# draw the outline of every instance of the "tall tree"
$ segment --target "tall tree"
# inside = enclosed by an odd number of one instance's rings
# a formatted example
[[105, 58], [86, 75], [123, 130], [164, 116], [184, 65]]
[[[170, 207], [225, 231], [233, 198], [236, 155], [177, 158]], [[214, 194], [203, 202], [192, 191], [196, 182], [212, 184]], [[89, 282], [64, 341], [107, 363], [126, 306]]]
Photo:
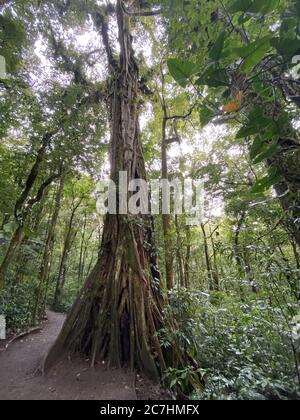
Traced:
[[[105, 221], [102, 244], [97, 264], [87, 280], [67, 319], [59, 336], [46, 358], [44, 366], [46, 370], [60, 356], [62, 351], [78, 351], [91, 354], [92, 364], [100, 357], [107, 357], [110, 365], [121, 366], [124, 362], [129, 363], [132, 368], [137, 367], [157, 380], [160, 372], [166, 368], [166, 361], [157, 334], [164, 322], [162, 311], [162, 297], [160, 291], [160, 276], [157, 269], [155, 249], [153, 242], [153, 225], [151, 217], [139, 215], [135, 217], [119, 214], [115, 215], [107, 214]], [[139, 71], [132, 45], [129, 14], [122, 0], [118, 0], [116, 7], [98, 8], [93, 14], [94, 22], [102, 37], [108, 59], [109, 79], [107, 88], [110, 117], [111, 145], [111, 178], [119, 186], [119, 171], [126, 171], [129, 182], [135, 179], [146, 179], [146, 174], [139, 128], [138, 89]], [[120, 53], [117, 59], [109, 38], [109, 21], [113, 16], [117, 22]]]

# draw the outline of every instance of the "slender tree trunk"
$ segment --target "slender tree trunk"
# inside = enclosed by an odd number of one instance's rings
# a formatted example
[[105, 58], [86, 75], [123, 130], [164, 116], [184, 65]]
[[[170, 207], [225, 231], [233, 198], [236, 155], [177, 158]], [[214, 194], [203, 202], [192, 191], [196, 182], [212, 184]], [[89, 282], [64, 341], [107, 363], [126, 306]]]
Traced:
[[299, 251], [297, 248], [297, 244], [292, 239], [291, 243], [296, 264], [297, 271], [296, 276], [296, 293], [298, 302], [300, 302], [300, 256]]
[[175, 219], [176, 234], [177, 242], [176, 253], [178, 265], [179, 277], [179, 283], [181, 287], [185, 287], [185, 275], [183, 265], [183, 260], [182, 256], [181, 251], [182, 246], [180, 238], [180, 229], [178, 217], [176, 214]]
[[242, 253], [240, 247], [241, 247], [240, 242], [240, 236], [243, 224], [244, 224], [246, 213], [244, 210], [241, 214], [240, 218], [238, 219], [234, 237], [234, 247], [233, 245], [235, 259], [239, 272], [240, 275], [244, 274], [243, 273], [243, 264]]
[[3, 261], [2, 262], [0, 269], [0, 291], [5, 285], [5, 280], [8, 269], [14, 257], [15, 253], [19, 246], [22, 240], [24, 227], [23, 226], [19, 226], [14, 233], [14, 234], [10, 242]]
[[218, 266], [217, 256], [214, 238], [213, 237], [214, 232], [211, 231], [211, 227], [210, 230], [210, 237], [212, 250], [213, 254], [212, 259], [213, 257], [213, 271], [214, 283], [216, 286], [216, 290], [220, 290], [220, 280]]
[[190, 286], [190, 270], [191, 250], [191, 233], [190, 226], [186, 226], [186, 248], [185, 265], [184, 269], [185, 287], [188, 289]]
[[53, 250], [54, 242], [54, 236], [58, 218], [61, 204], [61, 200], [63, 195], [64, 185], [64, 178], [62, 174], [60, 181], [58, 189], [56, 194], [53, 212], [50, 222], [47, 235], [40, 269], [39, 280], [39, 288], [38, 288], [36, 304], [33, 315], [33, 324], [38, 320], [45, 310], [43, 306], [45, 291], [46, 287], [46, 283], [48, 276], [50, 265], [50, 258], [52, 254]]
[[82, 263], [79, 288], [79, 291], [82, 286], [83, 279], [89, 274], [92, 268], [95, 255], [95, 251], [93, 249], [91, 253], [92, 254], [88, 265], [86, 270], [86, 262], [88, 257], [89, 243], [90, 240], [93, 234], [93, 232], [91, 232], [91, 233], [87, 239], [87, 242], [84, 248], [83, 252]]
[[0, 291], [5, 285], [7, 271], [23, 238], [23, 233], [26, 223], [34, 205], [41, 201], [43, 197], [44, 193], [47, 188], [59, 175], [52, 175], [41, 185], [35, 197], [27, 200], [26, 205], [22, 211], [19, 207], [20, 203], [24, 204], [23, 199], [18, 200], [16, 207], [15, 212], [19, 225], [14, 233], [0, 267]]
[[63, 289], [66, 277], [66, 265], [68, 254], [69, 254], [72, 242], [72, 232], [74, 220], [76, 212], [82, 201], [82, 198], [72, 209], [70, 218], [67, 226], [65, 239], [63, 247], [63, 250], [59, 266], [58, 276], [57, 277], [56, 286], [53, 304], [53, 309], [58, 309], [59, 301], [62, 290]]
[[16, 220], [19, 220], [22, 215], [22, 211], [25, 203], [28, 198], [31, 191], [38, 177], [40, 170], [41, 165], [44, 160], [45, 155], [48, 148], [50, 144], [52, 137], [55, 133], [53, 132], [49, 132], [44, 135], [42, 139], [41, 146], [37, 153], [36, 159], [26, 180], [25, 186], [19, 198], [16, 203], [14, 211]]
[[[172, 222], [170, 214], [162, 214], [162, 220], [164, 241], [165, 259], [166, 281], [167, 290], [171, 290], [174, 286], [174, 258], [173, 254], [172, 231]], [[163, 180], [169, 180], [168, 168], [167, 147], [167, 111], [166, 104], [163, 98], [163, 111], [162, 134], [161, 159], [162, 170], [161, 171]]]
[[78, 270], [78, 283], [79, 287], [81, 287], [82, 277], [83, 277], [84, 263], [84, 246], [86, 230], [87, 220], [87, 214], [85, 210], [84, 218], [84, 222], [82, 230], [80, 246], [80, 252]]
[[[158, 379], [160, 372], [166, 368], [166, 361], [157, 334], [164, 322], [162, 314], [162, 299], [159, 287], [159, 274], [157, 270], [155, 249], [153, 245], [153, 224], [150, 216], [131, 216], [120, 214], [114, 215], [108, 214], [105, 221], [102, 243], [97, 264], [89, 276], [65, 323], [60, 335], [45, 359], [44, 370], [48, 369], [64, 351], [77, 351], [90, 354], [92, 365], [98, 360], [108, 359], [109, 365], [119, 366], [127, 362], [132, 368], [137, 367], [151, 377]], [[107, 17], [98, 12], [95, 17], [95, 24], [101, 31], [108, 58], [111, 77], [108, 90], [109, 94], [111, 137], [111, 178], [118, 184], [118, 171], [126, 171], [129, 181], [137, 178], [146, 179], [145, 167], [140, 136], [138, 117], [138, 68], [134, 57], [128, 19], [123, 12], [122, 3], [118, 0], [116, 12], [119, 32], [120, 56], [117, 64], [111, 49], [108, 36]], [[179, 359], [178, 352], [173, 350], [172, 357]]]
[[36, 208], [31, 214], [28, 222], [31, 232], [29, 236], [24, 235], [18, 247], [16, 258], [18, 262], [15, 272], [15, 279], [16, 283], [20, 283], [23, 281], [24, 277], [28, 270], [27, 264], [32, 260], [32, 256], [22, 252], [22, 248], [30, 244], [31, 237], [37, 238], [38, 234], [39, 228], [42, 221], [45, 215], [44, 211], [46, 199], [46, 193], [43, 199]]
[[211, 262], [211, 258], [209, 254], [209, 250], [208, 239], [206, 231], [205, 226], [202, 222], [201, 225], [201, 229], [203, 234], [204, 244], [205, 259], [206, 261], [207, 270], [209, 281], [209, 286], [211, 291], [218, 291], [219, 287], [218, 278], [214, 275], [214, 271]]

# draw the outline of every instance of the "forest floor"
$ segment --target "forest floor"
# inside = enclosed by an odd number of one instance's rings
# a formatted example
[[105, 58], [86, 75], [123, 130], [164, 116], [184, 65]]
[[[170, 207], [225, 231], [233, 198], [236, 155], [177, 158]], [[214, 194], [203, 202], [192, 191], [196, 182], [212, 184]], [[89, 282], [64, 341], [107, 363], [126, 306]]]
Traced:
[[94, 369], [90, 368], [89, 361], [78, 358], [72, 360], [64, 359], [45, 377], [39, 374], [39, 367], [46, 352], [57, 336], [65, 319], [65, 315], [49, 312], [47, 314], [48, 320], [43, 323], [41, 330], [23, 337], [10, 344], [6, 350], [0, 352], [0, 400], [137, 400], [135, 385], [135, 375], [122, 370], [109, 369], [103, 364], [98, 364]]

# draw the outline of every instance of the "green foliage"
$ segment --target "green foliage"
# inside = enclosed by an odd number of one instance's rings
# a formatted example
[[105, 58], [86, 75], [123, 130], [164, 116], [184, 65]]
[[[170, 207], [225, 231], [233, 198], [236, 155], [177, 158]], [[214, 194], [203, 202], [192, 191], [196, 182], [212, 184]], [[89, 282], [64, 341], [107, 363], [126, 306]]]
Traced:
[[[193, 358], [197, 360], [201, 368], [197, 373], [204, 379], [205, 387], [194, 394], [194, 398], [201, 399], [239, 399], [243, 400], [286, 399], [300, 398], [300, 389], [297, 385], [297, 381], [291, 342], [291, 334], [292, 322], [288, 325], [280, 307], [271, 307], [267, 298], [240, 301], [233, 295], [218, 292], [207, 296], [201, 293], [179, 289], [175, 289], [170, 296], [170, 311], [178, 324], [177, 339], [181, 346], [189, 343], [187, 348]], [[165, 373], [167, 378], [171, 379], [172, 386], [178, 385], [185, 389], [194, 382], [196, 371], [188, 366], [184, 371], [169, 370]], [[172, 340], [167, 331], [163, 331], [163, 343], [167, 336]], [[298, 311], [295, 304], [294, 309]]]
[[14, 17], [9, 13], [5, 13], [7, 14], [0, 15], [0, 55], [4, 55], [6, 62], [7, 72], [14, 74], [16, 74], [19, 68], [18, 68], [21, 58], [21, 54], [23, 45], [25, 41], [25, 32], [23, 27], [23, 23], [21, 20]]
[[32, 278], [21, 283], [14, 283], [12, 280], [9, 286], [0, 292], [0, 313], [5, 315], [6, 319], [8, 332], [13, 332], [15, 333], [22, 332], [32, 325], [32, 312], [35, 302], [36, 297], [35, 294], [36, 282]]
[[[169, 28], [170, 43], [173, 43], [173, 31], [177, 30], [176, 50], [178, 51], [178, 59], [172, 59], [183, 73], [184, 65], [192, 70], [192, 63], [198, 63], [197, 68], [198, 79], [194, 84], [193, 75], [186, 73], [183, 82], [169, 65], [170, 73], [183, 88], [191, 84], [198, 93], [202, 103], [199, 108], [200, 120], [202, 127], [222, 113], [240, 114], [230, 120], [232, 126], [240, 126], [236, 138], [245, 140], [255, 135], [255, 140], [249, 154], [255, 164], [267, 163], [272, 157], [280, 155], [281, 147], [277, 144], [280, 138], [293, 130], [292, 123], [296, 110], [291, 108], [286, 112], [285, 106], [287, 99], [279, 80], [283, 80], [293, 66], [292, 59], [300, 50], [300, 40], [298, 24], [298, 7], [294, 1], [260, 0], [228, 0], [216, 7], [207, 18], [198, 25], [198, 46], [187, 52], [181, 50], [186, 43], [186, 32], [193, 33], [194, 19], [186, 20], [179, 5], [174, 7]], [[191, 2], [183, 8], [185, 13], [194, 7], [197, 2]], [[264, 188], [269, 188], [276, 184], [268, 178], [268, 182], [263, 181]], [[175, 14], [184, 28], [179, 29], [174, 21]], [[208, 40], [202, 39], [205, 31]], [[251, 107], [252, 100], [256, 105]], [[285, 181], [291, 178], [286, 175]], [[203, 55], [205, 48], [208, 53]], [[178, 45], [181, 40], [182, 48]], [[232, 99], [228, 102], [230, 95]]]
[[276, 169], [270, 169], [268, 175], [267, 175], [263, 178], [257, 181], [251, 191], [256, 194], [264, 192], [270, 189], [270, 187], [274, 186], [279, 183], [283, 181], [283, 180], [282, 176], [278, 175]]
[[[159, 332], [161, 348], [168, 351], [172, 345], [180, 352], [189, 356], [187, 366], [170, 366], [164, 374], [165, 384], [196, 399], [299, 399], [296, 362], [299, 358], [298, 307], [300, 264], [298, 247], [291, 234], [299, 221], [299, 211], [291, 224], [290, 215], [296, 207], [299, 179], [299, 111], [282, 82], [296, 69], [290, 59], [299, 51], [299, 0], [212, 0], [204, 2], [197, 0], [154, 0], [150, 3], [162, 6], [163, 15], [158, 24], [155, 19], [130, 19], [133, 34], [140, 52], [151, 43], [151, 56], [136, 55], [142, 80], [153, 94], [143, 95], [145, 86], [138, 91], [138, 108], [141, 113], [143, 149], [149, 178], [159, 178], [161, 171], [161, 143], [164, 112], [177, 118], [168, 119], [166, 129], [169, 178], [204, 178], [206, 191], [205, 214], [202, 227], [186, 227], [185, 215], [172, 219], [168, 237], [173, 258], [175, 288], [169, 292], [163, 318], [172, 320], [176, 330], [163, 327]], [[63, 167], [63, 187], [56, 224], [50, 238], [48, 277], [40, 290], [40, 276], [49, 229], [54, 212], [59, 179], [48, 188], [42, 201], [34, 206], [24, 225], [23, 237], [8, 270], [7, 287], [0, 292], [0, 314], [5, 313], [10, 331], [21, 331], [31, 325], [39, 290], [48, 307], [53, 307], [57, 286], [59, 291], [55, 309], [64, 312], [69, 310], [96, 261], [102, 237], [103, 220], [98, 217], [95, 206], [96, 183], [106, 171], [109, 131], [107, 64], [103, 59], [101, 33], [90, 32], [90, 17], [96, 6], [95, 0], [64, 2], [14, 2], [12, 15], [9, 7], [0, 16], [0, 54], [7, 59], [9, 78], [0, 82], [0, 113], [2, 117], [0, 132], [0, 263], [18, 226], [14, 213], [14, 207], [24, 187], [46, 133], [54, 132], [25, 205], [36, 193], [42, 182]], [[164, 291], [166, 249], [161, 216], [155, 218], [155, 238]], [[285, 200], [291, 190], [292, 201], [285, 201], [282, 209], [271, 188], [282, 184], [287, 192], [280, 197]], [[88, 36], [94, 38], [85, 46]], [[84, 43], [77, 42], [84, 35]]]
[[190, 79], [193, 75], [197, 73], [197, 66], [193, 63], [189, 61], [181, 61], [177, 59], [169, 59], [167, 65], [168, 63], [168, 67], [171, 74], [177, 82], [179, 84], [183, 87], [186, 87]]
[[244, 47], [238, 48], [235, 50], [238, 55], [243, 58], [243, 63], [241, 67], [241, 71], [246, 72], [250, 71], [254, 67], [256, 66], [271, 48], [270, 41], [270, 36], [266, 36]]

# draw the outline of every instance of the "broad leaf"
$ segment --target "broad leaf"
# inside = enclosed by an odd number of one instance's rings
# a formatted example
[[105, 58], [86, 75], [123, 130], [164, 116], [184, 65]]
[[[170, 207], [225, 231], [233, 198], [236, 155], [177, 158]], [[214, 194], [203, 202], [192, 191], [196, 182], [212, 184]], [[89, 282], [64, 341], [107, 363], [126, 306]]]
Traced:
[[260, 163], [265, 160], [273, 156], [278, 150], [278, 146], [277, 142], [275, 142], [270, 145], [271, 144], [265, 144], [264, 146], [258, 155], [256, 159], [254, 159], [254, 163], [256, 164]]
[[211, 87], [229, 86], [229, 82], [227, 74], [225, 70], [226, 69], [219, 69], [215, 70], [210, 70], [203, 74], [196, 82], [197, 85], [205, 85]]
[[257, 194], [262, 193], [270, 189], [271, 187], [276, 185], [281, 182], [283, 178], [282, 177], [277, 175], [278, 174], [271, 174], [273, 173], [269, 174], [263, 178], [257, 181], [257, 182], [251, 190], [252, 193]]
[[246, 72], [250, 70], [260, 62], [265, 55], [271, 48], [270, 38], [271, 37], [267, 36], [254, 42], [250, 44], [245, 47], [237, 48], [236, 51], [240, 56], [240, 57], [244, 59], [241, 68], [242, 71]]
[[199, 71], [197, 71], [197, 66], [193, 63], [189, 61], [184, 61], [177, 59], [169, 59], [167, 63], [169, 71], [172, 76], [179, 85], [183, 87], [186, 87], [190, 78], [195, 74]]
[[219, 36], [215, 44], [211, 49], [209, 53], [209, 57], [212, 61], [216, 62], [220, 60], [222, 52], [224, 46], [225, 36], [225, 31], [223, 31]]
[[229, 12], [233, 13], [240, 12], [245, 12], [250, 8], [252, 4], [252, 0], [237, 0], [228, 8]]
[[292, 39], [288, 39], [272, 38], [271, 41], [271, 45], [277, 50], [280, 55], [285, 56], [291, 57], [297, 53], [299, 51], [300, 54], [300, 40]]
[[207, 125], [212, 119], [215, 115], [215, 111], [210, 108], [206, 105], [205, 105], [200, 108], [200, 118], [201, 126], [203, 127]]

